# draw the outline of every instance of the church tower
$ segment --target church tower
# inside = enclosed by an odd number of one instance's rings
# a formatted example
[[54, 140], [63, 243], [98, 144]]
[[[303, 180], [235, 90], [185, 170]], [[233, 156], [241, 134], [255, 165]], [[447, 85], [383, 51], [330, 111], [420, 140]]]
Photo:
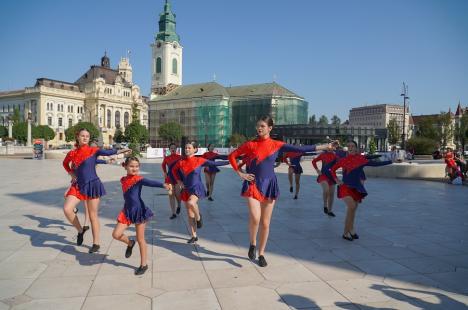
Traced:
[[165, 0], [164, 11], [160, 14], [159, 25], [159, 31], [156, 36], [153, 44], [151, 44], [152, 50], [152, 75], [151, 96], [162, 95], [182, 84], [182, 48], [179, 36], [176, 32], [176, 16], [171, 10], [171, 5], [169, 0]]

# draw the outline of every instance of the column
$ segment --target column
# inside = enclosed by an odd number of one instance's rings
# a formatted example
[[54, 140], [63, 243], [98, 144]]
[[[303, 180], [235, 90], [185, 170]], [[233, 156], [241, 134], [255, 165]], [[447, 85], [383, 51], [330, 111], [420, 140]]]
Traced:
[[28, 119], [27, 121], [28, 125], [27, 130], [27, 146], [31, 146], [32, 145], [31, 128], [31, 119]]
[[9, 120], [8, 123], [8, 136], [9, 138], [13, 138], [12, 133], [13, 121]]

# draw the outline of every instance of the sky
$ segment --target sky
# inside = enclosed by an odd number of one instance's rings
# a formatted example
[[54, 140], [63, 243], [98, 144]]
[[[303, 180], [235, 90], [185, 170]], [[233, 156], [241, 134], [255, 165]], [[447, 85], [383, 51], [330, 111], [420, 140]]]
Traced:
[[[408, 84], [410, 108], [413, 114], [427, 114], [456, 109], [458, 102], [468, 106], [468, 1], [460, 0], [261, 0], [171, 0], [184, 53], [183, 64], [183, 83], [188, 84], [212, 81], [215, 74], [217, 82], [225, 86], [264, 83], [275, 81], [309, 101], [309, 114], [332, 116], [336, 114], [344, 121], [352, 107], [385, 103], [402, 103], [401, 91], [403, 81]], [[159, 13], [163, 10], [164, 0], [86, 0], [74, 1], [52, 0], [2, 0], [0, 4], [0, 91], [16, 89], [33, 86], [36, 79], [41, 77], [74, 82], [92, 65], [99, 63], [106, 49], [114, 68], [129, 49], [134, 81], [140, 86], [144, 96], [149, 94], [151, 82], [151, 45], [158, 30]]]

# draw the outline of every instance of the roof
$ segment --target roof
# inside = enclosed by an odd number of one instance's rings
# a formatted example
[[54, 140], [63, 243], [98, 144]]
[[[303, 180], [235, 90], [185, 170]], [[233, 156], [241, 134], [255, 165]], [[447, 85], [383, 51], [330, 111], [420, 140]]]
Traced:
[[201, 98], [208, 97], [228, 97], [229, 95], [226, 90], [226, 88], [219, 84], [215, 82], [210, 82], [206, 83], [194, 84], [179, 86], [165, 95], [156, 97], [153, 101], [157, 101], [183, 99]]
[[77, 84], [69, 82], [51, 79], [45, 78], [38, 78], [36, 81], [35, 87], [40, 86], [44, 86], [52, 88], [67, 90], [74, 91], [79, 91], [79, 88]]
[[[102, 66], [92, 65], [89, 70], [80, 77], [75, 83], [80, 85], [91, 82], [98, 78], [103, 78], [107, 84], [114, 85], [117, 77], [119, 74], [118, 70], [116, 70]], [[120, 76], [125, 86], [129, 87], [132, 85], [126, 81]]]
[[431, 119], [435, 118], [439, 116], [439, 114], [430, 114], [428, 115], [417, 115], [419, 116], [412, 115], [413, 124], [416, 125], [417, 125], [422, 121], [427, 119]]
[[459, 101], [455, 115], [458, 116], [463, 114], [463, 110]]
[[[402, 108], [403, 110], [403, 105], [397, 104], [376, 104], [374, 105], [368, 105], [357, 107], [352, 108], [351, 110], [367, 109], [369, 108], [386, 107], [395, 107]], [[408, 110], [408, 107], [407, 108]]]
[[226, 89], [230, 96], [235, 97], [261, 96], [263, 95], [274, 96], [289, 96], [303, 98], [298, 95], [284, 87], [274, 82], [270, 83], [258, 84], [230, 87], [226, 88]]

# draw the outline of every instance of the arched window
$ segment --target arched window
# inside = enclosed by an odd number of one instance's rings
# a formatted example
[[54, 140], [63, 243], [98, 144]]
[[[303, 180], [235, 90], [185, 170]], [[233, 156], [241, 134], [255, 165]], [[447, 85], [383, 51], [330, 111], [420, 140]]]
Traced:
[[107, 122], [107, 128], [111, 128], [111, 111], [109, 110], [107, 110], [107, 120], [106, 118]]
[[118, 128], [120, 127], [120, 111], [116, 111], [115, 114], [115, 127]]
[[162, 61], [160, 57], [158, 57], [156, 61], [156, 73], [161, 73], [162, 69]]
[[172, 61], [172, 72], [173, 74], [177, 74], [177, 60], [175, 57]]
[[130, 113], [126, 112], [124, 114], [124, 125], [125, 127], [128, 126], [129, 122], [129, 114]]

